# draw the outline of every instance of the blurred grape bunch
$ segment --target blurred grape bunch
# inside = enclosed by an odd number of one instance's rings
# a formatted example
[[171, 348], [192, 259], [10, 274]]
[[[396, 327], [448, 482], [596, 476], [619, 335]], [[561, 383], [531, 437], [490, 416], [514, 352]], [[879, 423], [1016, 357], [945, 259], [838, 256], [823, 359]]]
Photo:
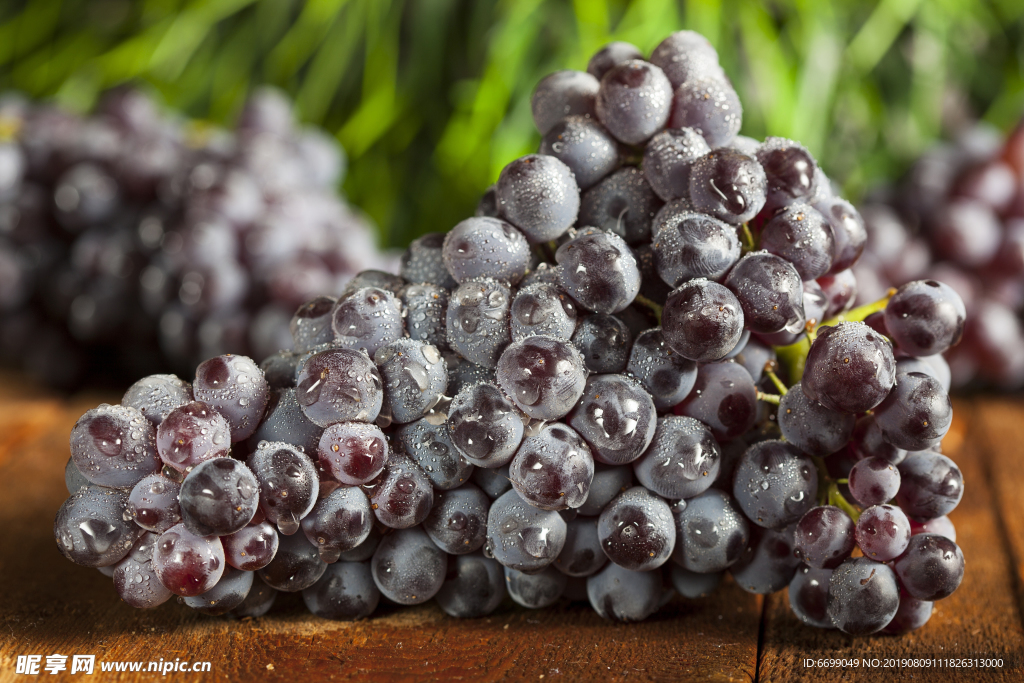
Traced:
[[214, 351], [268, 356], [290, 338], [291, 315], [304, 302], [323, 292], [337, 292], [360, 269], [392, 265], [375, 247], [370, 225], [334, 193], [344, 171], [344, 154], [333, 137], [295, 124], [290, 101], [275, 89], [261, 88], [251, 94], [232, 131], [163, 114], [145, 94], [128, 87], [104, 93], [94, 114], [84, 117], [8, 94], [0, 99], [0, 304], [0, 362], [21, 365], [49, 384], [70, 388], [85, 380], [120, 384], [143, 369], [150, 372], [186, 369]]
[[280, 86], [294, 97], [300, 119], [332, 130], [351, 155], [346, 193], [383, 228], [382, 243], [404, 247], [412, 238], [469, 216], [479, 196], [509, 161], [537, 149], [539, 139], [530, 121], [529, 96], [539, 77], [558, 68], [584, 69], [588, 55], [610, 40], [627, 40], [647, 53], [667, 31], [685, 27], [702, 32], [714, 44], [746, 107], [743, 133], [759, 139], [769, 135], [800, 138], [851, 198], [877, 178], [895, 179], [931, 141], [978, 115], [999, 128], [1008, 129], [1024, 106], [1024, 5], [1014, 0], [923, 2], [916, 0], [875, 0], [866, 3], [784, 0], [767, 4], [728, 0], [683, 3], [670, 0], [478, 0], [312, 0], [222, 0], [133, 3], [125, 0], [7, 2], [0, 11], [0, 86], [56, 98], [65, 105], [85, 112], [105, 88], [138, 78], [152, 85], [168, 103], [194, 116], [225, 122], [238, 111], [247, 93], [260, 82]]
[[945, 353], [954, 387], [996, 387], [1006, 390], [1024, 389], [1024, 121], [1006, 138], [990, 126], [978, 124], [951, 141], [936, 144], [922, 155], [898, 184], [874, 188], [862, 210], [869, 238], [863, 257], [854, 267], [861, 303], [890, 287], [921, 278], [943, 281], [953, 287], [964, 301], [968, 318], [962, 343]]

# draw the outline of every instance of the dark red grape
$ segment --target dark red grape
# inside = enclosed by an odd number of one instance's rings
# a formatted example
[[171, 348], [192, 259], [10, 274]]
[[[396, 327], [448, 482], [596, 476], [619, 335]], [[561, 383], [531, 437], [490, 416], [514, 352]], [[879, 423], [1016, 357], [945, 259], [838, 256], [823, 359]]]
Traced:
[[662, 315], [662, 333], [665, 340], [672, 349], [685, 358], [698, 362], [710, 362], [720, 360], [737, 346], [743, 332], [743, 310], [735, 295], [725, 286], [702, 278], [687, 281], [671, 293], [665, 304]]
[[595, 102], [596, 115], [616, 138], [628, 144], [641, 144], [665, 126], [672, 108], [672, 85], [662, 70], [653, 64], [639, 59], [634, 59], [622, 63], [608, 70], [602, 78]]
[[738, 225], [750, 220], [759, 213], [765, 203], [767, 180], [763, 169], [755, 159], [729, 148], [714, 149], [692, 163], [689, 180], [689, 196], [695, 210], [711, 215], [730, 224]]
[[823, 328], [811, 346], [806, 362], [802, 383], [803, 391], [808, 397], [835, 411], [858, 414], [878, 406], [887, 397], [895, 382], [895, 362], [891, 345], [887, 340], [863, 323], [843, 322], [835, 326]]
[[748, 372], [742, 366], [732, 362], [705, 364], [699, 367], [693, 389], [675, 409], [676, 413], [696, 419], [707, 425], [718, 442], [724, 442], [740, 436], [753, 427], [757, 417], [757, 390]]
[[935, 534], [919, 534], [911, 537], [907, 549], [894, 563], [895, 570], [905, 591], [918, 600], [933, 601], [947, 597], [955, 591], [963, 579], [965, 562], [961, 549], [951, 539]]

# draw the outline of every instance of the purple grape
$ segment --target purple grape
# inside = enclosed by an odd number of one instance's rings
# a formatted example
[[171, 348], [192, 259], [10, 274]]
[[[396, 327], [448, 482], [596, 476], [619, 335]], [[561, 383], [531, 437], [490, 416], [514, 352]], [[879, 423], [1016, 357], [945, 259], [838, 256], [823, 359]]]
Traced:
[[150, 375], [134, 383], [125, 393], [121, 401], [122, 406], [139, 410], [156, 428], [171, 411], [194, 400], [191, 385], [174, 375]]
[[452, 292], [448, 308], [446, 321], [448, 346], [470, 362], [490, 368], [495, 368], [502, 352], [511, 340], [509, 316], [513, 293], [507, 286], [491, 279], [465, 282]]
[[832, 569], [821, 569], [804, 566], [798, 569], [789, 585], [788, 595], [790, 607], [795, 615], [805, 624], [819, 628], [830, 629], [834, 626], [827, 612], [828, 592], [832, 573]]
[[[445, 238], [445, 233], [433, 232], [421, 236], [412, 241], [402, 257], [400, 267], [400, 275], [405, 281], [415, 284], [428, 284], [447, 289], [453, 289], [457, 284], [448, 271], [443, 258], [443, 246]], [[495, 211], [485, 215], [496, 215]]]
[[249, 357], [229, 354], [209, 359], [197, 368], [193, 389], [197, 400], [205, 403], [225, 417], [231, 429], [231, 438], [233, 442], [243, 441], [253, 434], [264, 414], [269, 397], [269, 387], [259, 366]]
[[579, 189], [570, 168], [555, 157], [534, 154], [525, 156], [511, 162], [502, 170], [497, 183], [497, 197], [499, 210], [503, 218], [518, 228], [532, 245], [559, 238], [575, 222], [579, 208]]
[[834, 249], [829, 274], [834, 275], [850, 268], [860, 257], [867, 241], [867, 233], [863, 219], [855, 207], [844, 199], [837, 197], [832, 197], [822, 201], [814, 202], [813, 207], [824, 216], [831, 228], [834, 241]]
[[71, 432], [70, 441], [71, 456], [79, 472], [92, 483], [112, 487], [130, 487], [146, 476], [159, 471], [161, 464], [157, 451], [156, 428], [138, 409], [123, 406], [103, 404], [87, 412], [77, 421]]
[[[448, 349], [446, 322], [449, 294], [448, 290], [438, 285], [426, 284], [412, 284], [402, 290], [400, 298], [403, 308], [406, 329], [410, 338], [431, 344], [440, 349]], [[452, 287], [458, 286], [452, 281]]]
[[887, 565], [862, 557], [848, 559], [833, 571], [829, 581], [826, 613], [836, 628], [851, 635], [865, 635], [882, 630], [894, 618], [899, 606], [899, 585], [894, 572]]
[[450, 616], [458, 618], [477, 618], [486, 616], [496, 610], [505, 597], [505, 580], [502, 566], [494, 560], [486, 557], [479, 553], [449, 557], [447, 574], [441, 588], [434, 597], [443, 611]]
[[657, 410], [662, 411], [668, 410], [685, 399], [692, 389], [697, 379], [697, 367], [695, 363], [674, 352], [665, 341], [661, 327], [645, 331], [635, 338], [626, 372], [640, 381], [646, 391], [650, 394]]
[[174, 594], [159, 581], [153, 563], [153, 557], [158, 536], [148, 532], [142, 535], [125, 558], [112, 567], [114, 585], [121, 599], [133, 607], [140, 609], [154, 608], [168, 601]]
[[257, 576], [273, 589], [284, 592], [298, 592], [306, 589], [315, 584], [324, 574], [328, 566], [321, 558], [317, 547], [311, 544], [303, 533], [296, 533], [286, 536], [280, 536], [278, 549], [272, 560], [265, 566], [257, 571]]
[[912, 535], [917, 535], [923, 533], [934, 533], [956, 542], [956, 530], [950, 519], [946, 515], [923, 522], [917, 522], [911, 519], [911, 525]]
[[838, 451], [849, 442], [856, 425], [856, 419], [854, 415], [837, 412], [809, 399], [798, 382], [781, 398], [777, 416], [778, 424], [784, 438], [809, 455], [823, 457]]
[[247, 464], [259, 484], [259, 499], [260, 507], [270, 522], [276, 524], [281, 534], [294, 535], [299, 528], [299, 523], [312, 509], [319, 494], [319, 478], [315, 468], [309, 457], [289, 444], [281, 442], [262, 442], [257, 449], [248, 459]]
[[447, 365], [436, 347], [421, 341], [404, 338], [380, 347], [373, 357], [384, 382], [386, 404], [389, 408], [393, 422], [402, 424], [412, 422], [424, 416], [439, 402], [447, 387]]
[[736, 296], [742, 306], [745, 326], [754, 333], [769, 334], [782, 331], [797, 333], [803, 329], [806, 320], [803, 305], [803, 288], [800, 276], [791, 263], [777, 256], [761, 251], [746, 254], [728, 274], [724, 283]]
[[911, 538], [910, 522], [900, 508], [883, 504], [869, 507], [862, 512], [857, 522], [855, 534], [858, 545], [866, 557], [883, 562], [892, 560], [903, 553]]
[[80, 488], [63, 503], [54, 521], [54, 536], [59, 550], [66, 558], [82, 566], [101, 567], [113, 565], [123, 559], [144, 532], [142, 528], [129, 521], [127, 510], [129, 495], [127, 491], [91, 485]]
[[510, 490], [493, 502], [488, 514], [487, 535], [484, 552], [505, 566], [522, 571], [538, 571], [555, 561], [564, 546], [567, 524], [557, 512], [540, 510], [530, 505], [520, 497], [516, 491]]
[[266, 584], [258, 575], [253, 575], [253, 583], [244, 601], [228, 614], [229, 616], [239, 619], [243, 619], [247, 617], [256, 618], [263, 616], [270, 610], [276, 599], [278, 592]]
[[675, 88], [672, 104], [672, 115], [668, 125], [673, 129], [691, 128], [702, 135], [712, 149], [725, 147], [736, 137], [742, 125], [742, 105], [736, 92], [728, 80], [717, 75], [709, 75], [705, 77], [694, 77], [683, 82]]
[[640, 275], [634, 255], [621, 237], [595, 229], [589, 229], [580, 232], [557, 250], [556, 259], [561, 267], [561, 285], [585, 309], [601, 313], [617, 313], [629, 306], [639, 293]]
[[757, 152], [757, 160], [762, 165], [768, 181], [768, 191], [765, 205], [773, 211], [797, 202], [810, 202], [815, 195], [816, 161], [804, 146], [797, 142], [779, 137], [767, 137]]
[[852, 496], [860, 504], [866, 507], [883, 504], [895, 498], [900, 488], [901, 478], [900, 473], [896, 466], [883, 458], [871, 457], [857, 462], [850, 471], [848, 485]]
[[599, 80], [589, 73], [569, 70], [563, 70], [551, 74], [542, 79], [535, 88], [531, 100], [531, 107], [534, 121], [539, 132], [543, 135], [547, 134], [555, 125], [565, 117], [574, 115], [595, 116], [595, 101], [600, 85]]
[[460, 486], [469, 480], [475, 469], [455, 447], [450, 438], [447, 425], [428, 418], [424, 418], [414, 422], [402, 425], [395, 434], [405, 450], [422, 468], [436, 490], [449, 490]]
[[181, 519], [186, 529], [198, 536], [221, 536], [231, 534], [246, 526], [253, 518], [259, 504], [259, 484], [251, 471], [242, 463], [231, 458], [216, 458], [202, 462], [190, 471], [181, 484], [179, 495]]
[[632, 336], [627, 326], [619, 319], [608, 314], [594, 313], [588, 315], [578, 322], [570, 340], [580, 352], [587, 368], [591, 373], [600, 374], [621, 372], [625, 370], [632, 345]]
[[818, 334], [807, 357], [802, 383], [802, 388], [807, 397], [832, 410], [856, 414], [875, 408], [887, 397], [895, 381], [895, 361], [892, 348], [888, 341], [865, 324], [856, 322], [844, 322], [832, 327], [823, 328]]
[[388, 442], [380, 428], [375, 425], [356, 422], [346, 422], [332, 425], [324, 430], [316, 451], [320, 468], [330, 477], [344, 485], [353, 486], [367, 483], [382, 472], [389, 456]]
[[502, 354], [497, 366], [497, 382], [519, 409], [532, 418], [546, 420], [555, 420], [567, 414], [583, 394], [587, 372], [581, 355], [569, 341], [539, 334], [510, 344]]
[[127, 513], [136, 524], [149, 531], [160, 533], [182, 521], [178, 500], [180, 484], [159, 474], [153, 474], [142, 479], [132, 488], [127, 507]]
[[693, 162], [711, 151], [708, 144], [700, 133], [691, 128], [670, 128], [656, 134], [645, 147], [642, 165], [645, 177], [657, 195], [666, 202], [688, 197], [690, 169]]
[[580, 189], [585, 190], [616, 170], [620, 164], [620, 155], [617, 142], [607, 130], [596, 121], [586, 116], [572, 116], [561, 120], [545, 134], [540, 144], [539, 153], [555, 157], [567, 165], [572, 172]]
[[722, 573], [700, 573], [692, 572], [673, 562], [670, 571], [670, 576], [673, 588], [685, 598], [696, 599], [710, 596], [721, 583]]
[[949, 364], [941, 354], [922, 358], [902, 358], [897, 360], [896, 365], [897, 376], [904, 373], [917, 372], [926, 374], [937, 380], [944, 391], [948, 393], [951, 385], [952, 376]]
[[183, 598], [184, 604], [208, 616], [221, 616], [238, 607], [244, 602], [253, 584], [254, 572], [241, 571], [232, 567], [227, 567], [216, 585], [209, 590], [199, 595]]
[[850, 446], [852, 454], [856, 459], [879, 458], [897, 466], [907, 455], [907, 451], [896, 447], [888, 443], [883, 436], [881, 430], [873, 414], [869, 414], [858, 419], [851, 439]]
[[275, 557], [279, 547], [280, 538], [274, 526], [270, 522], [264, 521], [258, 524], [251, 524], [234, 533], [221, 538], [227, 564], [242, 571], [256, 571], [268, 565]]
[[331, 322], [335, 343], [341, 348], [362, 351], [371, 356], [382, 346], [401, 337], [404, 332], [400, 302], [394, 294], [387, 290], [375, 287], [364, 287], [338, 299], [333, 309]]
[[421, 528], [414, 527], [400, 530], [384, 537], [373, 556], [371, 564], [372, 579], [382, 594], [390, 600], [403, 605], [423, 604], [437, 594], [445, 580], [447, 564], [447, 555], [435, 545]]
[[885, 400], [874, 409], [875, 421], [881, 430], [883, 438], [897, 447], [909, 450], [925, 450], [938, 445], [950, 427], [952, 420], [952, 405], [946, 392], [938, 380], [922, 372], [897, 373], [895, 386]]
[[656, 568], [667, 562], [673, 551], [676, 541], [676, 531], [671, 510], [665, 501], [641, 486], [635, 486], [616, 496], [606, 507], [598, 519], [598, 532], [601, 548], [611, 561], [633, 571], [648, 571]]
[[588, 379], [582, 396], [574, 408], [568, 423], [587, 442], [595, 460], [607, 464], [619, 465], [631, 462], [640, 456], [651, 442], [655, 432], [656, 411], [650, 397], [635, 380], [618, 375], [596, 375]]
[[811, 458], [789, 443], [782, 441], [762, 441], [750, 447], [741, 458], [736, 469], [733, 493], [740, 508], [755, 524], [767, 528], [779, 528], [796, 522], [814, 506], [818, 480], [817, 471]]
[[956, 199], [943, 207], [936, 214], [935, 224], [931, 228], [931, 241], [940, 255], [960, 265], [970, 268], [980, 268], [991, 262], [998, 252], [1000, 247], [1002, 228], [997, 215], [988, 207], [979, 202], [968, 199]]
[[311, 456], [317, 452], [317, 447], [324, 430], [306, 417], [297, 400], [295, 388], [271, 389], [264, 418], [247, 442], [247, 448], [253, 452], [261, 441], [283, 441], [295, 446]]
[[963, 495], [963, 476], [960, 470], [952, 460], [941, 454], [929, 452], [911, 454], [899, 464], [901, 479], [899, 492], [896, 498], [897, 502], [910, 519], [916, 521], [924, 521], [947, 515], [958, 505]]
[[729, 570], [740, 587], [749, 593], [767, 595], [779, 591], [788, 586], [802, 564], [794, 554], [794, 540], [792, 529], [788, 527], [778, 530], [764, 529], [755, 526], [752, 530], [750, 543], [738, 561], [731, 566]]
[[821, 214], [809, 205], [801, 203], [794, 203], [788, 205], [773, 216], [763, 228], [760, 237], [761, 248], [792, 263], [802, 280], [813, 280], [826, 274], [831, 268], [835, 244], [832, 228]]
[[294, 388], [297, 369], [301, 355], [290, 351], [280, 351], [267, 357], [261, 362], [260, 367], [271, 389]]
[[552, 424], [544, 427], [539, 433], [525, 438], [510, 464], [510, 478], [514, 489], [530, 504], [543, 510], [559, 510], [577, 508], [585, 502], [594, 473], [594, 463], [590, 449], [578, 433], [563, 424]]
[[308, 516], [301, 521], [301, 528], [309, 542], [318, 548], [321, 559], [328, 564], [338, 561], [341, 553], [355, 548], [368, 538], [373, 522], [373, 515], [370, 502], [365, 493], [359, 487], [341, 487], [320, 498]]
[[660, 574], [656, 572], [642, 572], [632, 571], [614, 563], [608, 563], [603, 570], [587, 579], [587, 595], [593, 609], [603, 618], [615, 621], [630, 622], [642, 621], [653, 614], [660, 607], [663, 589]]
[[297, 374], [296, 397], [303, 412], [312, 422], [321, 427], [352, 420], [366, 422], [374, 421], [379, 413], [383, 400], [383, 384], [377, 368], [365, 354], [358, 351], [340, 348], [327, 350], [314, 354], [302, 365]]
[[576, 328], [577, 308], [574, 300], [557, 284], [539, 282], [520, 288], [513, 300], [510, 311], [511, 317], [511, 335], [513, 341], [520, 341], [530, 336], [543, 335], [564, 339], [571, 338]]
[[603, 550], [598, 531], [598, 520], [591, 517], [578, 517], [567, 523], [566, 541], [561, 552], [554, 562], [554, 568], [564, 575], [571, 577], [586, 577], [595, 574], [609, 561]]
[[685, 358], [698, 362], [711, 362], [721, 359], [736, 347], [743, 333], [743, 311], [735, 295], [724, 286], [703, 278], [687, 281], [671, 293], [665, 304], [662, 316], [662, 335], [671, 348]]
[[599, 80], [611, 69], [627, 61], [643, 58], [642, 54], [636, 46], [630, 43], [621, 41], [615, 41], [605, 45], [592, 56], [588, 62], [587, 72]]
[[901, 352], [915, 356], [929, 356], [941, 353], [958, 344], [963, 334], [966, 317], [966, 311], [962, 299], [950, 286], [933, 280], [919, 280], [902, 285], [888, 302], [885, 311], [886, 329]]
[[742, 366], [731, 362], [707, 364], [700, 366], [692, 390], [676, 408], [675, 412], [701, 421], [710, 428], [715, 439], [721, 443], [742, 435], [753, 427], [757, 417], [757, 390], [751, 377]]
[[727, 223], [738, 225], [752, 219], [761, 209], [765, 201], [766, 179], [763, 171], [756, 160], [733, 150], [725, 148], [711, 151], [692, 163], [689, 181], [689, 196], [694, 210], [708, 214]]
[[706, 37], [695, 31], [684, 30], [674, 32], [664, 39], [652, 52], [650, 61], [664, 70], [673, 87], [677, 88], [686, 81], [709, 76], [724, 77], [724, 73], [719, 65], [717, 52]]
[[445, 266], [456, 282], [461, 283], [477, 278], [490, 278], [512, 285], [517, 284], [524, 276], [529, 266], [530, 248], [523, 234], [504, 220], [487, 217], [471, 217], [457, 224], [446, 234], [442, 251]]
[[369, 617], [375, 611], [380, 599], [380, 592], [373, 580], [371, 569], [369, 563], [353, 562], [339, 562], [328, 566], [324, 573], [316, 583], [302, 591], [303, 601], [310, 612], [319, 617], [336, 620], [353, 621]]
[[822, 316], [826, 320], [831, 318], [850, 309], [856, 300], [858, 292], [858, 287], [856, 277], [852, 271], [848, 269], [818, 278], [817, 282], [821, 288], [826, 301], [826, 307]]
[[724, 492], [715, 488], [710, 488], [702, 494], [673, 506], [672, 510], [676, 532], [676, 545], [672, 558], [675, 563], [690, 571], [700, 573], [711, 573], [722, 572], [739, 559], [747, 545], [749, 537], [749, 528], [747, 520], [736, 506], [735, 502]]
[[716, 479], [721, 462], [721, 449], [706, 426], [692, 418], [676, 416], [666, 416], [658, 419], [653, 441], [641, 458], [633, 463], [636, 478], [644, 487], [665, 498], [674, 500], [692, 498], [706, 491]]
[[400, 453], [392, 452], [382, 473], [375, 479], [365, 485], [368, 490], [372, 508], [377, 519], [384, 525], [394, 529], [405, 529], [423, 523], [431, 509], [433, 490], [429, 479], [420, 467], [409, 457]]
[[452, 443], [470, 463], [482, 468], [492, 468], [504, 466], [512, 459], [522, 440], [524, 432], [524, 425], [515, 406], [505, 398], [500, 389], [492, 383], [478, 383], [460, 390], [450, 405], [447, 422]]
[[883, 630], [884, 634], [901, 635], [917, 629], [925, 625], [932, 615], [934, 603], [929, 601], [922, 601], [901, 592], [899, 609], [888, 625]]
[[340, 301], [357, 291], [366, 288], [380, 289], [397, 296], [406, 283], [402, 277], [389, 272], [371, 269], [361, 271], [349, 280], [338, 299]]
[[434, 503], [422, 527], [437, 546], [449, 554], [462, 555], [475, 552], [482, 547], [486, 539], [486, 529], [490, 500], [483, 490], [472, 484], [467, 484], [458, 488], [436, 493]]
[[164, 532], [158, 537], [153, 555], [152, 566], [160, 582], [173, 593], [180, 596], [187, 597], [199, 595], [212, 589], [222, 577], [226, 566], [224, 550], [220, 539], [213, 537], [203, 537], [193, 534], [181, 523]]
[[663, 204], [649, 184], [643, 171], [635, 167], [626, 166], [608, 176], [582, 194], [577, 225], [595, 227], [605, 232], [616, 234], [629, 244], [634, 246], [650, 240], [652, 221]]
[[471, 478], [472, 482], [485, 492], [491, 501], [496, 499], [511, 488], [511, 484], [509, 466], [507, 465], [495, 468], [490, 468], [476, 467]]
[[530, 609], [540, 609], [551, 606], [562, 596], [568, 578], [563, 574], [549, 567], [537, 573], [528, 574], [506, 567], [504, 571], [507, 591], [515, 603]]
[[911, 537], [907, 548], [903, 554], [895, 560], [894, 567], [903, 589], [911, 596], [919, 600], [932, 601], [947, 597], [953, 593], [960, 584], [963, 578], [965, 563], [963, 553], [953, 540], [936, 534], [919, 534]]
[[289, 325], [294, 350], [300, 352], [308, 351], [319, 345], [333, 341], [334, 333], [331, 325], [333, 309], [337, 301], [333, 296], [319, 296], [301, 305], [292, 317]]
[[794, 530], [794, 554], [810, 567], [821, 569], [833, 569], [843, 562], [853, 552], [856, 542], [854, 521], [840, 508], [831, 505], [812, 507], [801, 517]]
[[595, 105], [597, 117], [617, 139], [628, 144], [640, 144], [666, 126], [672, 106], [672, 86], [662, 70], [653, 64], [635, 58], [609, 69], [602, 78]]
[[755, 338], [749, 338], [741, 349], [734, 349], [734, 353], [730, 353], [730, 357], [738, 364], [745, 368], [751, 376], [755, 383], [761, 382], [764, 377], [764, 368], [770, 361], [776, 361], [776, 355], [774, 349]]
[[710, 216], [693, 212], [687, 209], [684, 202], [670, 202], [658, 213], [653, 224], [654, 238], [652, 246], [658, 274], [662, 280], [672, 287], [683, 285], [686, 281], [697, 278], [706, 278], [717, 281], [721, 280], [736, 263], [740, 257], [740, 244], [735, 227]]

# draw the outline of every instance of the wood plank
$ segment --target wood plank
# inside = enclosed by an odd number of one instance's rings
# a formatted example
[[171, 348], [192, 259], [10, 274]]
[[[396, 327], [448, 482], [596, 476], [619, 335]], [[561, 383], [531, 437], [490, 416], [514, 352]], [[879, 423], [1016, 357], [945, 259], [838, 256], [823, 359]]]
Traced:
[[1024, 494], [1024, 400], [1019, 398], [1013, 399], [1004, 397], [980, 400], [975, 419], [979, 420], [984, 440], [982, 444], [986, 457], [984, 461], [992, 487], [999, 522], [1005, 534], [1016, 577], [1015, 589], [1018, 601], [1024, 611]]
[[[410, 609], [381, 608], [379, 615], [360, 623], [335, 623], [308, 615], [297, 596], [285, 596], [267, 617], [239, 622], [204, 617], [174, 602], [149, 612], [132, 609], [118, 599], [109, 579], [94, 570], [72, 565], [57, 552], [52, 535], [53, 516], [64, 498], [63, 468], [68, 456], [67, 437], [77, 417], [104, 398], [88, 397], [63, 402], [50, 398], [12, 401], [13, 391], [0, 404], [8, 429], [21, 435], [9, 441], [0, 469], [0, 582], [6, 589], [0, 605], [0, 681], [26, 680], [14, 674], [17, 654], [95, 654], [98, 661], [141, 661], [170, 660], [211, 661], [213, 670], [203, 680], [292, 680], [299, 673], [345, 681], [502, 680], [608, 680], [667, 681], [672, 680], [753, 681], [762, 602], [730, 582], [704, 602], [677, 600], [643, 624], [621, 625], [603, 621], [586, 605], [564, 604], [542, 611], [525, 610], [508, 602], [488, 619], [451, 620], [432, 604]], [[130, 679], [130, 674], [106, 675], [111, 680]]]
[[[964, 681], [1021, 681], [1021, 668], [992, 672], [943, 670], [939, 671], [878, 669], [805, 669], [800, 662], [804, 658], [964, 657], [993, 653], [1010, 653], [1018, 659], [1024, 650], [1024, 629], [1017, 603], [1011, 598], [1015, 581], [1005, 541], [1001, 535], [991, 486], [987, 478], [981, 449], [983, 424], [974, 405], [955, 401], [953, 426], [943, 448], [959, 464], [965, 479], [965, 496], [951, 516], [966, 560], [965, 577], [961, 586], [950, 598], [936, 602], [932, 618], [924, 628], [902, 637], [878, 636], [854, 638], [841, 633], [811, 628], [800, 623], [789, 609], [787, 593], [774, 594], [766, 603], [764, 640], [761, 653], [760, 680], [767, 682], [856, 680], [861, 681], [923, 680]], [[1024, 422], [1024, 411], [1015, 412], [1017, 423]]]

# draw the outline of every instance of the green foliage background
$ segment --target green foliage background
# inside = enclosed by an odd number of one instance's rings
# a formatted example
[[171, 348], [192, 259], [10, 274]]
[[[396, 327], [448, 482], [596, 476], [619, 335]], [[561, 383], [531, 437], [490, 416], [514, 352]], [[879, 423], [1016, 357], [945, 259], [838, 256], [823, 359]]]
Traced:
[[753, 136], [781, 135], [802, 140], [853, 198], [871, 183], [898, 176], [912, 159], [938, 137], [953, 134], [975, 116], [1006, 130], [1024, 113], [1024, 3], [1019, 0], [699, 0], [261, 0], [7, 0], [0, 4], [0, 90], [12, 88], [86, 112], [103, 89], [128, 81], [148, 84], [165, 104], [197, 117], [230, 124], [248, 90], [263, 82], [279, 86], [294, 96], [300, 118], [335, 133], [350, 154], [350, 169], [343, 189], [380, 225], [382, 245], [401, 246], [420, 233], [446, 229], [472, 212], [478, 197], [508, 161], [537, 148], [528, 102], [532, 88], [543, 75], [559, 68], [584, 69], [589, 55], [609, 40], [629, 40], [647, 52], [671, 31], [685, 27], [703, 32], [715, 46], [745, 105], [743, 133]]

